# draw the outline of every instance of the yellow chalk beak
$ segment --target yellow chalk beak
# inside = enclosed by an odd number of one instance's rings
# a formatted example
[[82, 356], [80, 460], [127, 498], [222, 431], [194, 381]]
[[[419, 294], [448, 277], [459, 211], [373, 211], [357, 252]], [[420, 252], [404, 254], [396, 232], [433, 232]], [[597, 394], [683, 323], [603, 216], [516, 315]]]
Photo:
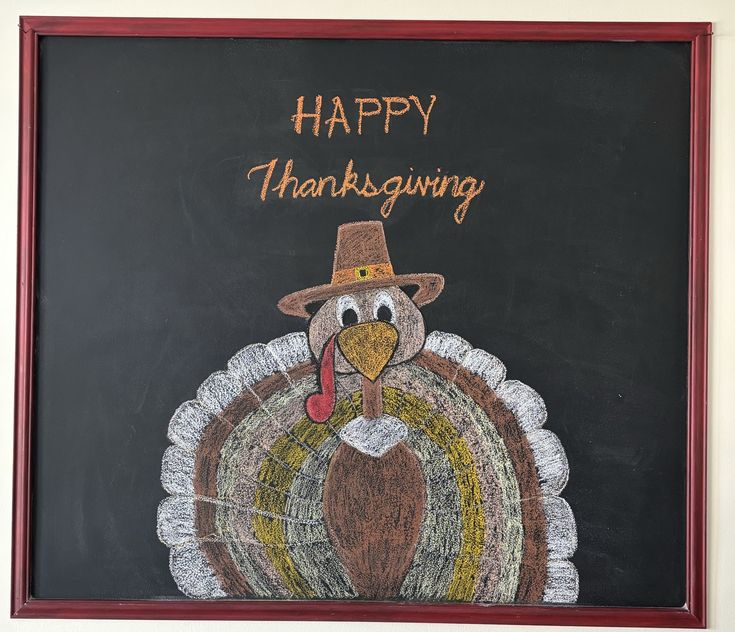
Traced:
[[393, 356], [398, 343], [398, 332], [392, 324], [382, 321], [376, 321], [354, 325], [344, 329], [337, 335], [337, 342], [340, 350], [349, 363], [360, 373], [370, 380], [375, 381]]

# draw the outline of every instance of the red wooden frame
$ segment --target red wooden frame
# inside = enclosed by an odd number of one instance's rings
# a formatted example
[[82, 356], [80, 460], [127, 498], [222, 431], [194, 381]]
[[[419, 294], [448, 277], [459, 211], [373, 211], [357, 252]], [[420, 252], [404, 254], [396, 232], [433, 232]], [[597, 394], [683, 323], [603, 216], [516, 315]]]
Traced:
[[[21, 17], [20, 22], [20, 141], [14, 473], [11, 609], [12, 617], [163, 619], [234, 619], [451, 622], [639, 626], [705, 628], [706, 600], [706, 405], [707, 377], [708, 209], [711, 23], [633, 23], [283, 20]], [[583, 41], [688, 41], [691, 45], [690, 212], [689, 281], [688, 436], [686, 569], [687, 603], [681, 608], [629, 608], [613, 607], [387, 603], [322, 601], [62, 600], [34, 599], [30, 593], [31, 543], [31, 463], [34, 333], [36, 202], [37, 71], [39, 38], [45, 35], [153, 37], [227, 37], [395, 39]]]

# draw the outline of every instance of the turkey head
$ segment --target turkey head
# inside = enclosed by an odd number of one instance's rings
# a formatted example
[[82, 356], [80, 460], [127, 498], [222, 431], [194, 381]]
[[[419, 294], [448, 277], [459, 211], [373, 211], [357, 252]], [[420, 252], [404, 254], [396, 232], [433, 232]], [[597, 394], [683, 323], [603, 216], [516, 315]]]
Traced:
[[425, 337], [424, 320], [417, 306], [399, 287], [393, 286], [374, 290], [366, 290], [334, 297], [326, 301], [311, 320], [309, 328], [309, 344], [320, 365], [321, 393], [310, 401], [319, 403], [307, 405], [307, 412], [313, 421], [322, 422], [331, 415], [335, 400], [335, 386], [334, 373], [345, 374], [358, 373], [362, 376], [363, 394], [363, 418], [378, 421], [382, 416], [380, 375], [386, 367], [410, 360], [422, 349]]

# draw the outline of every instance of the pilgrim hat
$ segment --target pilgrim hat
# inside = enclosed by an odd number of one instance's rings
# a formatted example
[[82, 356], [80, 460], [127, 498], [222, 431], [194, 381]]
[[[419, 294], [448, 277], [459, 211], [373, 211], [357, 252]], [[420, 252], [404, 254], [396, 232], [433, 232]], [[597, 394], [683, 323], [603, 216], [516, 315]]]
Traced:
[[327, 300], [333, 297], [363, 290], [392, 286], [413, 286], [417, 287], [412, 296], [413, 302], [419, 307], [431, 302], [441, 293], [444, 283], [444, 277], [435, 273], [395, 274], [389, 256], [382, 221], [368, 221], [344, 224], [338, 227], [331, 283], [309, 288], [292, 293], [282, 298], [278, 303], [278, 307], [284, 314], [308, 318], [312, 315], [306, 309], [309, 305]]

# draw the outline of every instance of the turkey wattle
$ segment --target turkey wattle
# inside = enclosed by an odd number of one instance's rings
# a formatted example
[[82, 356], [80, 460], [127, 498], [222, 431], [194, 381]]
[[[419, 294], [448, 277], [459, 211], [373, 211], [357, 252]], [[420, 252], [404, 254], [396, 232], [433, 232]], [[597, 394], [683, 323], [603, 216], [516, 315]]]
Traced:
[[[471, 601], [493, 603], [575, 602], [579, 577], [570, 559], [576, 548], [576, 526], [570, 507], [559, 495], [568, 479], [568, 462], [558, 438], [543, 428], [547, 412], [541, 396], [523, 383], [505, 379], [505, 367], [497, 358], [450, 333], [434, 332], [426, 336], [421, 307], [439, 295], [444, 279], [436, 274], [395, 275], [389, 259], [381, 222], [360, 222], [339, 227], [331, 283], [291, 294], [278, 303], [284, 313], [309, 318], [308, 306], [322, 304], [310, 320], [308, 330], [244, 348], [231, 359], [226, 370], [212, 374], [200, 387], [196, 399], [182, 404], [171, 419], [168, 435], [173, 445], [164, 453], [161, 479], [168, 496], [158, 511], [158, 536], [170, 549], [170, 570], [181, 591], [193, 598], [373, 599], [423, 601]], [[411, 297], [401, 288], [414, 287]]]

